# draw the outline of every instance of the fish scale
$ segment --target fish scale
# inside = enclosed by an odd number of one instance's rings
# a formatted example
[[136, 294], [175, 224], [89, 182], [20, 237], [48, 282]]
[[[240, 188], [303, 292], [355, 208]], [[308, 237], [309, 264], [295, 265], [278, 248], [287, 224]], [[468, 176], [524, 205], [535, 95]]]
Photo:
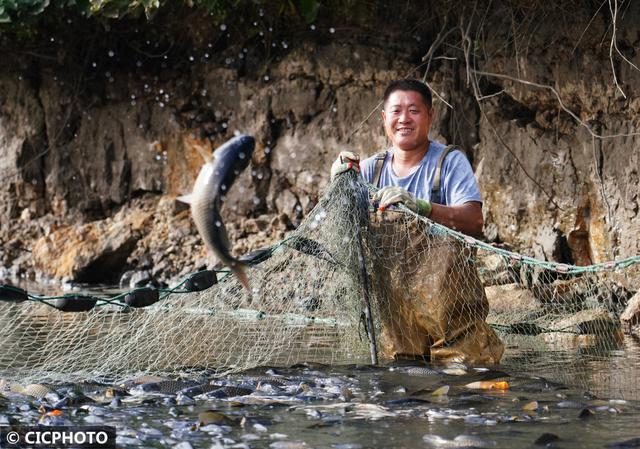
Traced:
[[197, 382], [185, 381], [177, 381], [170, 380], [166, 381], [142, 384], [136, 387], [143, 392], [149, 392], [165, 394], [176, 394], [180, 391], [186, 388], [197, 386]]
[[206, 394], [208, 397], [217, 398], [225, 398], [237, 396], [242, 396], [250, 394], [254, 392], [250, 389], [240, 387], [226, 386], [217, 389]]
[[285, 386], [295, 384], [299, 383], [298, 382], [287, 380], [289, 379], [267, 376], [253, 376], [243, 379], [243, 380], [250, 383], [266, 383], [277, 386]]
[[19, 393], [39, 399], [43, 399], [47, 394], [54, 392], [55, 391], [45, 385], [41, 384], [29, 384], [24, 387], [18, 386], [12, 386], [11, 391]]
[[191, 397], [217, 390], [224, 387], [224, 385], [214, 384], [204, 384], [200, 385], [189, 387], [183, 389], [178, 392], [184, 395], [191, 396]]
[[435, 376], [440, 374], [439, 372], [433, 369], [425, 367], [413, 367], [408, 369], [407, 369], [406, 373], [413, 376]]

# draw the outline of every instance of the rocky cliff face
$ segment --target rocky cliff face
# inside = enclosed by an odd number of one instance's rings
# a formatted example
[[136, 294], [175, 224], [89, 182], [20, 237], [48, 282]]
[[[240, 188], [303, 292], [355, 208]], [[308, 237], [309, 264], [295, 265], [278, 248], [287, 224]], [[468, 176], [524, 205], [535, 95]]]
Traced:
[[[197, 51], [173, 53], [170, 62], [162, 62], [161, 51], [122, 56], [128, 63], [112, 63], [122, 45], [111, 32], [90, 54], [77, 45], [52, 58], [33, 56], [33, 51], [13, 52], [0, 71], [0, 236], [0, 277], [50, 278], [92, 282], [117, 280], [126, 272], [139, 271], [137, 279], [166, 281], [210, 264], [186, 209], [174, 198], [189, 191], [202, 162], [193, 144], [215, 147], [238, 131], [256, 136], [257, 147], [250, 166], [234, 186], [223, 211], [236, 255], [282, 238], [316, 204], [328, 182], [329, 168], [339, 149], [351, 149], [368, 156], [387, 145], [377, 109], [386, 83], [398, 77], [423, 75], [422, 54], [431, 55], [427, 80], [438, 97], [435, 102], [439, 115], [431, 134], [435, 139], [463, 145], [475, 167], [485, 200], [485, 238], [540, 258], [584, 265], [640, 253], [638, 233], [639, 183], [638, 119], [640, 79], [638, 49], [637, 11], [631, 7], [615, 40], [623, 56], [613, 56], [619, 90], [615, 87], [609, 51], [610, 25], [606, 14], [576, 13], [563, 28], [558, 24], [567, 17], [550, 18], [511, 35], [502, 17], [488, 15], [481, 47], [458, 35], [462, 47], [430, 46], [442, 33], [408, 36], [405, 47], [352, 37], [347, 30], [320, 29], [326, 37], [278, 43], [279, 53], [271, 59], [237, 43], [206, 45], [205, 38]], [[84, 60], [79, 70], [70, 70], [70, 61]]]

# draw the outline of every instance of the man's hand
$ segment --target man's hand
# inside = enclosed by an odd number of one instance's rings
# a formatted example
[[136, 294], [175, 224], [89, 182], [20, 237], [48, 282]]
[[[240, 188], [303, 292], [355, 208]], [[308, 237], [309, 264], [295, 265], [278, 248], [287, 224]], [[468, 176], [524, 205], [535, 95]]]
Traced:
[[332, 165], [331, 170], [331, 181], [333, 181], [336, 176], [349, 170], [353, 170], [359, 173], [360, 169], [359, 165], [360, 159], [359, 154], [347, 151], [342, 151]]
[[426, 200], [416, 198], [414, 195], [402, 188], [397, 186], [387, 186], [374, 193], [373, 200], [379, 202], [379, 210], [382, 211], [387, 207], [394, 204], [402, 203], [409, 209], [422, 216], [427, 217], [431, 214], [432, 208], [431, 203]]

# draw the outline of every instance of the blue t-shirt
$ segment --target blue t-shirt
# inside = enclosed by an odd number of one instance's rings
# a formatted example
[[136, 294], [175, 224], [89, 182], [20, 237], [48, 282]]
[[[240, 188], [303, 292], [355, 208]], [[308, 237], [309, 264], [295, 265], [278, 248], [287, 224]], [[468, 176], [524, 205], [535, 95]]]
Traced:
[[[481, 193], [470, 164], [466, 157], [462, 152], [455, 150], [448, 154], [442, 165], [440, 195], [442, 204], [449, 206], [459, 205], [471, 201], [482, 202]], [[401, 187], [421, 199], [431, 200], [431, 191], [433, 180], [439, 159], [446, 145], [431, 140], [429, 148], [419, 165], [408, 175], [404, 177], [397, 177], [392, 168], [392, 159], [393, 149], [387, 150], [387, 155], [380, 176], [379, 187], [392, 185]], [[367, 182], [372, 183], [376, 164], [375, 155], [360, 162], [362, 176]]]

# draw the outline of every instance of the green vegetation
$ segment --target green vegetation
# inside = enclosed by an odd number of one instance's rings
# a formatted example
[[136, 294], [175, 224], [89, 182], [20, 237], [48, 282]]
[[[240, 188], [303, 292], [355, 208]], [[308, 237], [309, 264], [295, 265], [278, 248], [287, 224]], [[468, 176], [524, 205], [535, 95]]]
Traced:
[[[16, 23], [27, 22], [32, 18], [55, 9], [64, 9], [75, 12], [87, 17], [101, 17], [109, 19], [117, 19], [127, 16], [138, 16], [142, 14], [151, 19], [157, 11], [163, 8], [178, 4], [203, 11], [222, 18], [230, 11], [241, 6], [252, 6], [256, 8], [261, 7], [261, 2], [245, 0], [103, 0], [0, 0], [0, 23]], [[265, 2], [264, 7], [268, 5], [270, 9], [275, 7], [282, 11], [287, 9], [299, 14], [309, 23], [315, 20], [320, 4], [317, 0], [300, 0], [295, 2], [291, 0], [279, 0], [270, 2]]]

